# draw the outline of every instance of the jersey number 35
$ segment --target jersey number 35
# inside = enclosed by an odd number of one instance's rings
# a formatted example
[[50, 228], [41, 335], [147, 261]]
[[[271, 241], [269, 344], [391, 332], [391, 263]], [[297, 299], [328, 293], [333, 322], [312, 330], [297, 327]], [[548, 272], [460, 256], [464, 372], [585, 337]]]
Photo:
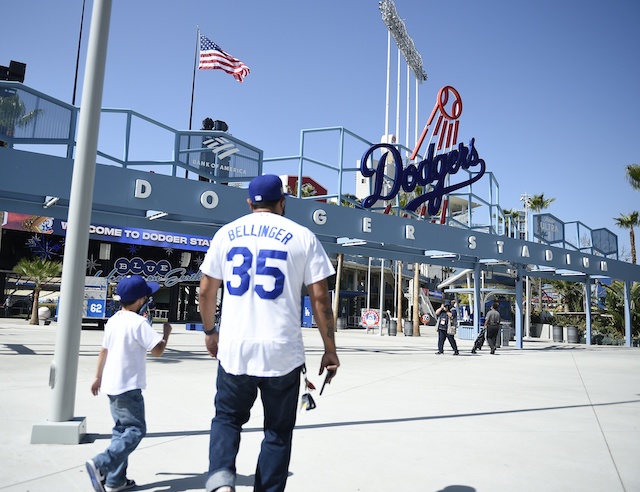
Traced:
[[[267, 260], [270, 259], [286, 261], [287, 257], [286, 251], [264, 249], [259, 251], [256, 259], [255, 272], [255, 276], [266, 276], [274, 279], [274, 286], [272, 290], [266, 290], [263, 283], [255, 282], [254, 290], [259, 297], [263, 299], [275, 299], [281, 295], [284, 289], [285, 275], [279, 268], [272, 266], [267, 266]], [[230, 295], [243, 296], [250, 289], [250, 278], [252, 271], [254, 257], [251, 251], [245, 247], [232, 247], [227, 254], [227, 261], [234, 261], [235, 257], [239, 255], [243, 259], [242, 263], [233, 267], [233, 275], [239, 277], [240, 281], [239, 285], [233, 287], [231, 280], [227, 281], [227, 290]]]

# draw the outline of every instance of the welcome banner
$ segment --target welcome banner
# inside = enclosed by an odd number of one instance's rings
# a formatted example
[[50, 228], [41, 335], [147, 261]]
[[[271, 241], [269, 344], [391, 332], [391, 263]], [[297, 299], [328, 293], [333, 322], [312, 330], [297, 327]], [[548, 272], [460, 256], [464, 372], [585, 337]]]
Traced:
[[[162, 231], [134, 228], [126, 228], [97, 224], [91, 224], [89, 227], [90, 239], [148, 246], [207, 252], [211, 238], [199, 236], [173, 233], [167, 233]], [[67, 222], [51, 217], [5, 212], [2, 228], [34, 233], [66, 236]]]

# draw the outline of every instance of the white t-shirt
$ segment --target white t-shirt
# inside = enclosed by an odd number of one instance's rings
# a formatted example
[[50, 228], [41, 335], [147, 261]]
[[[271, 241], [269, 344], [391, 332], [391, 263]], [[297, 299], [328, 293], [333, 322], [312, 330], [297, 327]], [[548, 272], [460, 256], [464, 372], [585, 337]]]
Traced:
[[118, 395], [130, 390], [146, 388], [146, 353], [153, 348], [162, 340], [162, 336], [154, 330], [145, 318], [131, 311], [120, 310], [111, 317], [106, 324], [102, 347], [108, 351], [101, 382], [101, 391], [109, 395]]
[[285, 375], [304, 363], [304, 348], [301, 331], [301, 292], [303, 284], [310, 285], [334, 274], [335, 270], [316, 236], [308, 229], [282, 216], [266, 211], [246, 215], [224, 226], [215, 234], [200, 269], [204, 274], [223, 281], [224, 294], [219, 333], [218, 358], [225, 371], [232, 374], [271, 377]]

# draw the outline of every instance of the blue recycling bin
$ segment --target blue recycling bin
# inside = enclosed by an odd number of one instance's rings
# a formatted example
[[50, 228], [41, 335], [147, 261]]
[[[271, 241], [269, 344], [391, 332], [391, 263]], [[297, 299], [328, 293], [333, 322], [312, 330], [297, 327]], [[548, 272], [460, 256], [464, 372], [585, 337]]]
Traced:
[[474, 331], [474, 327], [471, 325], [459, 325], [458, 327], [457, 334], [458, 338], [464, 340], [475, 340]]

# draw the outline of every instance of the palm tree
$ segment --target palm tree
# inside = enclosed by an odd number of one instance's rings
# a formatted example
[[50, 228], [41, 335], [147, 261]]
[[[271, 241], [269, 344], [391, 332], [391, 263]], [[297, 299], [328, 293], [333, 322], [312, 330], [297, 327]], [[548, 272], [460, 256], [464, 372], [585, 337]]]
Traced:
[[[23, 102], [17, 93], [0, 98], [0, 136], [5, 135], [9, 137], [13, 137], [15, 133], [15, 129], [19, 127], [24, 127], [31, 123], [43, 110], [39, 109], [28, 112]], [[0, 140], [0, 146], [7, 146], [7, 142]]]
[[360, 205], [361, 201], [355, 195], [346, 193], [348, 194], [343, 194], [342, 197], [341, 206], [347, 207], [350, 208], [359, 208], [357, 207], [363, 208]]
[[558, 280], [551, 280], [550, 283], [554, 290], [559, 296], [563, 305], [563, 312], [574, 312], [583, 310], [584, 294], [584, 287], [583, 283]]
[[[534, 211], [539, 213], [544, 209], [548, 208], [555, 199], [553, 198], [545, 199], [543, 192], [539, 195], [535, 195], [527, 200], [527, 204], [530, 209]], [[538, 279], [538, 290], [539, 294], [538, 299], [538, 310], [542, 312], [542, 279], [540, 276]]]
[[544, 197], [544, 193], [538, 195], [534, 195], [528, 199], [527, 203], [529, 208], [534, 211], [539, 213], [544, 209], [548, 208], [551, 204], [551, 203], [555, 201], [555, 198], [551, 198], [547, 199]]
[[640, 165], [636, 164], [631, 164], [626, 166], [626, 176], [627, 180], [632, 187], [637, 190], [640, 190]]
[[42, 284], [61, 274], [62, 268], [62, 263], [38, 258], [31, 260], [23, 258], [13, 268], [14, 272], [22, 276], [35, 281], [35, 286], [33, 294], [32, 313], [31, 311], [30, 325], [39, 325], [38, 310], [38, 300], [40, 293]]
[[[315, 187], [310, 183], [303, 183], [301, 189], [301, 197], [304, 198], [315, 196], [317, 195], [317, 191]], [[287, 185], [287, 193], [296, 197], [298, 188], [298, 181], [296, 181], [294, 185], [293, 189]]]
[[507, 221], [506, 216], [510, 216], [512, 219], [512, 223], [516, 226], [516, 230], [517, 228], [518, 220], [521, 214], [521, 212], [517, 210], [513, 209], [505, 209], [504, 208], [503, 213], [505, 217], [505, 234], [506, 236], [510, 236], [509, 226], [509, 222]]
[[640, 226], [640, 212], [634, 211], [627, 215], [621, 214], [620, 213], [620, 217], [613, 219], [618, 227], [630, 230], [630, 239], [631, 251], [632, 263], [636, 265], [636, 257], [635, 238], [634, 227]]

